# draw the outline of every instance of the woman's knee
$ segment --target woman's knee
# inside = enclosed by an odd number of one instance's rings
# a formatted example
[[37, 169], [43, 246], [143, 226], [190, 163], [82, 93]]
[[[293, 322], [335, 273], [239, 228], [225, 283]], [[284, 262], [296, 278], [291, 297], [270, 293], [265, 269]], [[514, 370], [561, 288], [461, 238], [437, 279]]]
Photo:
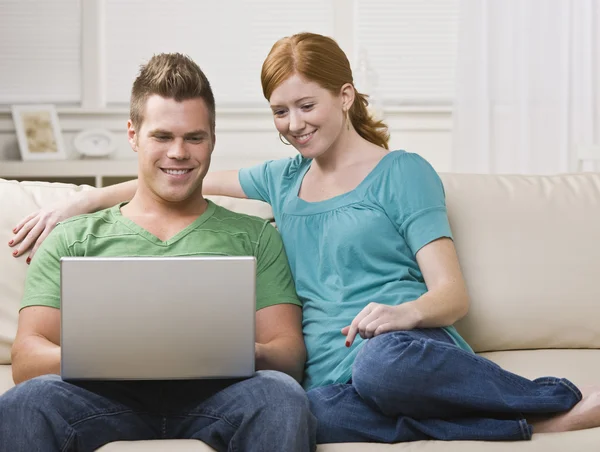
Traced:
[[358, 354], [353, 366], [352, 383], [358, 393], [365, 399], [384, 397], [392, 385], [400, 392], [403, 386], [409, 391], [414, 389], [415, 380], [419, 378], [418, 360], [423, 343], [406, 332], [395, 332], [380, 335], [368, 340]]

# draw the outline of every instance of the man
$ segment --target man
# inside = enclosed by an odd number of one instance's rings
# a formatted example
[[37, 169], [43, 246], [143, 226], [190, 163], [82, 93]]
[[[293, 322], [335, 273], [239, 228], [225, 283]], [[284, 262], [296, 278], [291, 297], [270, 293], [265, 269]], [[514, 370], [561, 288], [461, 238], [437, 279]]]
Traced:
[[[171, 438], [189, 438], [201, 440], [218, 450], [271, 450], [302, 451], [315, 449], [315, 421], [309, 411], [306, 395], [296, 380], [301, 380], [306, 355], [301, 328], [301, 312], [281, 240], [274, 228], [265, 221], [227, 211], [204, 199], [201, 193], [215, 143], [215, 104], [209, 81], [194, 62], [180, 54], [155, 55], [143, 68], [133, 85], [128, 135], [132, 149], [138, 153], [139, 173], [138, 190], [131, 201], [97, 213], [73, 218], [58, 225], [41, 247], [29, 270], [16, 339], [13, 348], [13, 378], [18, 385], [0, 397], [0, 451], [92, 451], [111, 441]], [[65, 382], [57, 375], [60, 371], [60, 312], [59, 261], [62, 256], [152, 256], [202, 255], [215, 253], [231, 255], [254, 255], [257, 259], [256, 364], [258, 371], [253, 378], [240, 381], [181, 381], [87, 382], [76, 385]]]

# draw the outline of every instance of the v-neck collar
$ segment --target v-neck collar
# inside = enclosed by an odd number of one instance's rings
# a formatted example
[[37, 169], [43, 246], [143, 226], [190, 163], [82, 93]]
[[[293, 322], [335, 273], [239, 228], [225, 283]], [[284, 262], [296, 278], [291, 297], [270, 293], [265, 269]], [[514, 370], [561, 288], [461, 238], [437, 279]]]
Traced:
[[207, 199], [207, 208], [196, 220], [173, 236], [165, 241], [161, 240], [153, 234], [146, 230], [130, 219], [124, 216], [121, 212], [121, 208], [129, 203], [127, 202], [120, 203], [111, 208], [112, 214], [116, 220], [120, 222], [129, 229], [143, 237], [149, 241], [159, 246], [165, 247], [174, 244], [199, 226], [206, 222], [214, 213], [216, 209], [216, 205], [211, 201]]

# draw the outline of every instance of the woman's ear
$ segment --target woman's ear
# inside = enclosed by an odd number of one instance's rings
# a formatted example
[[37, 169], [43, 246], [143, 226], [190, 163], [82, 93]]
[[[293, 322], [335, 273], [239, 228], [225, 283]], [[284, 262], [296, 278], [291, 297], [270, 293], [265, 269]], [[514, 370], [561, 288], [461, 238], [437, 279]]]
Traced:
[[356, 96], [356, 92], [354, 86], [350, 83], [346, 83], [341, 87], [340, 92], [340, 97], [342, 101], [342, 108], [345, 110], [349, 110], [353, 104]]

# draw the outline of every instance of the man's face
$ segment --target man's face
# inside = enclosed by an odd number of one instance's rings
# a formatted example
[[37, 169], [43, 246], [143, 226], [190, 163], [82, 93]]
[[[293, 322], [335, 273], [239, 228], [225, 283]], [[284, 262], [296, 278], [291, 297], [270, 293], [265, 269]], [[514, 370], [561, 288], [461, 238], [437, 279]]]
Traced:
[[139, 169], [139, 180], [153, 195], [166, 202], [179, 203], [201, 196], [202, 181], [208, 170], [215, 140], [211, 125], [209, 112], [203, 99], [185, 100], [181, 102], [155, 95], [147, 99], [142, 123], [137, 131], [129, 120], [128, 127], [129, 141], [134, 151], [138, 153]]

